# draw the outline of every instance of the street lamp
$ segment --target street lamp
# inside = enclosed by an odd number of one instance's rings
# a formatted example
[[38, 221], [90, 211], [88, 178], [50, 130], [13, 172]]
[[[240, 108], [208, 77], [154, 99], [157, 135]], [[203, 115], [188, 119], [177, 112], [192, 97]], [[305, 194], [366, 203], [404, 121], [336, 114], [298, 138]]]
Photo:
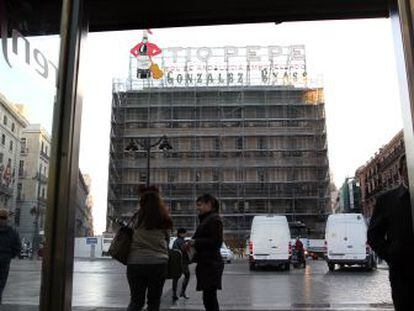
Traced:
[[171, 145], [168, 141], [166, 136], [164, 135], [155, 142], [153, 144], [150, 137], [145, 138], [141, 140], [135, 139], [131, 139], [125, 149], [126, 152], [138, 152], [141, 148], [146, 151], [147, 159], [147, 165], [146, 186], [149, 187], [150, 185], [150, 167], [151, 149], [157, 146], [158, 146], [160, 150], [164, 151], [168, 151], [174, 148]]

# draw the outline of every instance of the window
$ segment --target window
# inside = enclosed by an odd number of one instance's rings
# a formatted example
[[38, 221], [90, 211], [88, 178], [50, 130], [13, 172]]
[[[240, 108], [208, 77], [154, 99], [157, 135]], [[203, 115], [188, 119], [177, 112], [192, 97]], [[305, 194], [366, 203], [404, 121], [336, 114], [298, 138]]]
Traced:
[[5, 134], [2, 134], [1, 142], [4, 146], [6, 143], [6, 138]]
[[15, 220], [15, 225], [18, 226], [20, 225], [21, 212], [20, 208], [16, 208], [15, 211], [14, 222]]
[[12, 123], [11, 127], [11, 131], [14, 132], [15, 132], [15, 123]]
[[195, 174], [195, 181], [198, 182], [201, 180], [201, 174], [202, 176], [201, 171], [196, 171]]
[[258, 180], [260, 183], [264, 183], [265, 181], [265, 176], [264, 172], [260, 170], [259, 172], [258, 170]]
[[264, 118], [266, 117], [266, 113], [265, 108], [264, 106], [258, 106], [256, 109], [256, 117], [259, 118]]
[[45, 188], [42, 188], [41, 193], [41, 197], [44, 198], [45, 198]]
[[144, 172], [140, 172], [139, 175], [139, 182], [146, 182], [147, 178], [147, 174]]
[[212, 173], [213, 181], [215, 182], [220, 181], [220, 174], [219, 170], [214, 169]]
[[258, 149], [261, 150], [267, 149], [266, 142], [266, 141], [265, 137], [259, 137], [258, 142]]
[[13, 145], [14, 145], [12, 140], [11, 139], [9, 147], [9, 151], [12, 152], [13, 150]]
[[175, 182], [176, 177], [176, 173], [173, 171], [171, 170], [169, 171], [168, 172], [167, 180], [170, 184], [171, 183]]
[[27, 143], [26, 138], [21, 138], [21, 152], [24, 153], [26, 152], [26, 145]]
[[42, 140], [41, 145], [41, 153], [45, 152], [44, 151], [44, 143]]
[[219, 151], [221, 148], [221, 139], [220, 137], [216, 137], [214, 141], [214, 147], [215, 151]]
[[200, 139], [197, 137], [193, 137], [191, 140], [191, 150], [194, 151], [199, 151], [200, 149]]
[[5, 114], [3, 117], [3, 124], [7, 126], [8, 120], [7, 116]]
[[24, 161], [22, 160], [20, 160], [19, 165], [19, 176], [23, 176], [24, 170]]
[[[22, 183], [18, 183], [17, 188], [17, 200], [22, 200]], [[17, 209], [16, 210], [17, 212]]]
[[243, 137], [240, 137], [236, 138], [236, 149], [241, 150], [243, 149]]
[[3, 153], [0, 153], [0, 164], [3, 164], [3, 160], [4, 156]]

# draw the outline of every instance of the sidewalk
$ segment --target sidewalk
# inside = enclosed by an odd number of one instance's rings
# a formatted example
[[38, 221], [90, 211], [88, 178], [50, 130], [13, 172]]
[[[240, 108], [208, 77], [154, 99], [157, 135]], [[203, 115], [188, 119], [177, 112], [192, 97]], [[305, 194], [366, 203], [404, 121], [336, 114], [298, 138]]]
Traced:
[[377, 265], [377, 269], [385, 270], [389, 270], [389, 268], [388, 264], [384, 261], [382, 263], [378, 263]]
[[[375, 305], [371, 304], [335, 304], [331, 305], [327, 304], [305, 304], [301, 305], [285, 305], [263, 306], [251, 307], [253, 306], [239, 307], [241, 306], [233, 307], [228, 306], [220, 309], [223, 311], [295, 311], [366, 311], [390, 311], [394, 310], [393, 306], [388, 304]], [[38, 306], [2, 305], [0, 307], [0, 311], [38, 311]], [[125, 311], [125, 308], [111, 308], [79, 307], [73, 307], [72, 311]], [[181, 306], [162, 307], [160, 311], [183, 310]], [[186, 307], [185, 311], [201, 311], [205, 309], [200, 306], [195, 307]]]

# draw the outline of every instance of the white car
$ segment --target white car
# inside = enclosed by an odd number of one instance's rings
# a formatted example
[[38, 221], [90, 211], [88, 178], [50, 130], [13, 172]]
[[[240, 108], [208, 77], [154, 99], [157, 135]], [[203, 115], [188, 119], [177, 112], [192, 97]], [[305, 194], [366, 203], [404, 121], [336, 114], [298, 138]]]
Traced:
[[234, 259], [234, 255], [233, 252], [229, 249], [225, 243], [223, 243], [221, 248], [220, 251], [221, 255], [224, 261], [228, 263], [232, 263], [230, 262]]
[[359, 265], [364, 267], [368, 270], [372, 270], [376, 265], [373, 252], [367, 243], [367, 225], [363, 215], [355, 213], [348, 214], [338, 214], [330, 215], [327, 220], [325, 236], [326, 260], [330, 271], [334, 271], [336, 265], [345, 266]]

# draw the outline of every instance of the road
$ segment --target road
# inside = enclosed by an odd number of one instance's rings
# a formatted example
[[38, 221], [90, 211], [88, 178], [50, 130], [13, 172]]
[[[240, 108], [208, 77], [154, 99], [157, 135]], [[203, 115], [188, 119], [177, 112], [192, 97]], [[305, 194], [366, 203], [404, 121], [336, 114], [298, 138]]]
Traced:
[[[219, 299], [223, 310], [394, 310], [391, 306], [390, 288], [388, 281], [388, 272], [384, 267], [370, 273], [357, 268], [348, 268], [330, 273], [324, 261], [309, 261], [306, 269], [293, 269], [289, 272], [273, 270], [249, 271], [246, 261], [237, 261], [231, 264], [226, 265], [223, 280], [223, 290], [219, 294]], [[73, 306], [78, 310], [125, 310], [129, 297], [128, 287], [125, 276], [125, 268], [114, 261], [108, 260], [98, 260], [94, 261], [75, 261]], [[8, 284], [4, 294], [4, 305], [0, 310], [23, 310], [28, 311], [37, 310], [40, 281], [40, 263], [27, 260], [13, 262]], [[164, 310], [202, 310], [201, 294], [194, 291], [195, 281], [193, 272], [188, 292], [191, 299], [187, 301], [180, 300], [174, 305], [171, 301], [171, 281], [167, 281], [164, 289], [162, 306]]]

